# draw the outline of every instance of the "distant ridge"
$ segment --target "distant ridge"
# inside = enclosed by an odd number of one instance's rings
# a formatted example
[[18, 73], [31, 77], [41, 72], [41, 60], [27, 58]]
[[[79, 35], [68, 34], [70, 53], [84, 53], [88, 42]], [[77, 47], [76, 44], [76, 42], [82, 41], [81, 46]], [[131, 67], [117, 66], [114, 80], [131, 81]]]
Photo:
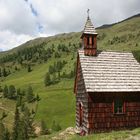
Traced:
[[121, 23], [125, 21], [129, 20], [133, 18], [140, 17], [140, 13], [138, 14], [137, 14], [126, 19], [119, 22], [118, 22], [111, 24], [105, 24], [101, 26], [96, 28], [97, 29], [103, 29], [111, 27], [119, 23]]
[[[81, 42], [80, 41], [81, 32], [71, 32], [69, 33], [65, 33], [57, 34], [53, 36], [46, 37], [42, 37], [36, 38], [32, 40], [30, 40], [22, 44], [21, 45], [9, 50], [5, 51], [0, 48], [0, 58], [7, 54], [8, 55], [18, 51], [19, 50], [23, 49], [27, 47], [28, 48], [38, 45], [42, 43], [51, 44], [56, 44], [53, 42], [59, 42], [60, 44], [64, 44], [70, 42], [72, 43], [74, 41], [77, 43]], [[101, 33], [106, 32], [108, 31], [103, 31], [105, 30], [109, 28], [109, 27], [112, 28], [116, 25], [120, 23], [122, 23], [126, 21], [127, 22], [128, 20], [132, 20], [137, 17], [139, 18], [140, 17], [140, 13], [138, 14], [137, 14], [121, 21], [116, 23], [110, 24], [106, 24], [96, 28], [97, 29], [105, 29], [100, 31], [102, 32], [99, 34], [103, 34]], [[103, 37], [101, 42], [108, 43], [107, 42], [107, 40], [110, 40], [115, 42], [112, 35], [114, 35], [114, 33], [110, 31], [109, 34], [111, 34], [112, 38], [108, 38], [108, 34], [105, 38], [105, 41]], [[132, 39], [128, 41], [127, 44], [125, 42], [125, 46], [129, 46], [129, 42], [131, 44]], [[139, 46], [139, 42], [137, 41], [136, 40], [134, 44]], [[140, 22], [136, 23], [138, 30], [140, 25], [139, 23]], [[123, 31], [126, 32], [127, 35], [130, 30], [127, 31]], [[101, 44], [100, 46], [104, 46], [104, 44], [102, 43]], [[133, 21], [134, 27], [132, 28], [135, 28], [135, 24]], [[118, 43], [117, 41], [119, 40], [116, 40], [116, 43]], [[114, 45], [109, 44], [112, 46]], [[120, 42], [119, 44], [121, 44]], [[116, 32], [117, 34], [117, 31]], [[118, 34], [119, 36], [119, 33]]]

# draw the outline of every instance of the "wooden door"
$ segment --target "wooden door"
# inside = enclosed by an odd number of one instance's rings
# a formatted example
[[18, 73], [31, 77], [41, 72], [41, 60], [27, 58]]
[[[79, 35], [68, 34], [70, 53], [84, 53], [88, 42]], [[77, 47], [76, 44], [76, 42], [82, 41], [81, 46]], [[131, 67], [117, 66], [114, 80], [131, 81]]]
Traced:
[[83, 118], [83, 108], [80, 102], [79, 107], [79, 125], [82, 126]]

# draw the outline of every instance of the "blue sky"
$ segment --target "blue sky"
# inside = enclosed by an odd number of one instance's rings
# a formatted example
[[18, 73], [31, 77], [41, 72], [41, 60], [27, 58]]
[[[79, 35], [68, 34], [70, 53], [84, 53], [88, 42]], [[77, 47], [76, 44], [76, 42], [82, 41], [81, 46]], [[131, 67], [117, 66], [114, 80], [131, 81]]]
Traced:
[[0, 50], [7, 50], [17, 46], [29, 40], [37, 37], [54, 35], [55, 34], [66, 32], [74, 32], [80, 31], [83, 29], [87, 15], [86, 11], [89, 7], [90, 11], [90, 16], [96, 28], [97, 27], [106, 24], [117, 22], [133, 15], [140, 13], [140, 0], [84, 0], [0, 0]]

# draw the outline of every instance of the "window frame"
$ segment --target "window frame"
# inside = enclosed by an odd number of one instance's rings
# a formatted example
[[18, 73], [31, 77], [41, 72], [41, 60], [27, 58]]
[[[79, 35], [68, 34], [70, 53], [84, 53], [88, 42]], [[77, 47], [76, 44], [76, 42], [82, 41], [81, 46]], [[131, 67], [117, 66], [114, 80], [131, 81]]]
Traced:
[[[114, 101], [113, 101], [113, 113], [114, 115], [122, 115], [126, 113], [126, 110], [125, 110], [125, 101], [122, 99], [117, 98], [117, 99], [114, 99]], [[120, 111], [120, 109], [118, 109], [119, 111], [118, 112], [116, 112], [116, 106], [120, 106], [115, 104], [119, 104], [119, 102], [122, 102], [122, 105], [121, 105], [122, 106], [122, 110]], [[118, 108], [119, 108], [119, 107]]]
[[94, 47], [94, 36], [92, 36], [92, 44]]
[[90, 38], [91, 37], [87, 36], [87, 46], [91, 45], [90, 44]]

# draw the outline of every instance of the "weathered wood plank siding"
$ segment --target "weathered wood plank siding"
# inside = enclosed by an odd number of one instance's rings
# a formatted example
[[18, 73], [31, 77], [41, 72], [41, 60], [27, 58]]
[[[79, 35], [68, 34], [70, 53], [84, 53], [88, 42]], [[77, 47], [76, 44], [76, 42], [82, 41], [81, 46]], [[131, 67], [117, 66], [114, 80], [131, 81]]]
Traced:
[[103, 132], [115, 130], [128, 129], [140, 127], [140, 64], [137, 62], [132, 53], [125, 52], [97, 51], [97, 36], [98, 34], [95, 29], [90, 19], [89, 15], [88, 15], [86, 24], [81, 36], [82, 42], [82, 49], [78, 50], [77, 65], [76, 77], [75, 82], [74, 90], [76, 97], [76, 126], [81, 128], [81, 135], [83, 135], [85, 130], [87, 134], [95, 132]]
[[[117, 93], [112, 94], [114, 93], [107, 94], [109, 93], [102, 93], [94, 95], [94, 93], [90, 93], [92, 94], [89, 94], [89, 105], [88, 103], [89, 109], [88, 116], [89, 124], [90, 130], [89, 128], [89, 133], [96, 132], [104, 132], [114, 130], [129, 129], [133, 128], [140, 127], [140, 93], [132, 94], [134, 93], [121, 93], [115, 94]], [[126, 113], [117, 115], [118, 114], [113, 114], [113, 103], [114, 99], [118, 98], [118, 97], [123, 99], [123, 100], [125, 103], [125, 112]]]
[[[86, 133], [88, 133], [87, 123], [89, 122], [87, 122], [88, 118], [88, 99], [87, 95], [85, 91], [85, 87], [83, 78], [81, 68], [81, 66], [78, 59], [78, 65], [77, 70], [78, 68], [77, 76], [77, 80], [76, 95], [76, 125], [77, 127], [81, 127]], [[81, 126], [80, 125], [80, 121], [79, 106], [81, 103], [83, 106], [83, 121]]]

